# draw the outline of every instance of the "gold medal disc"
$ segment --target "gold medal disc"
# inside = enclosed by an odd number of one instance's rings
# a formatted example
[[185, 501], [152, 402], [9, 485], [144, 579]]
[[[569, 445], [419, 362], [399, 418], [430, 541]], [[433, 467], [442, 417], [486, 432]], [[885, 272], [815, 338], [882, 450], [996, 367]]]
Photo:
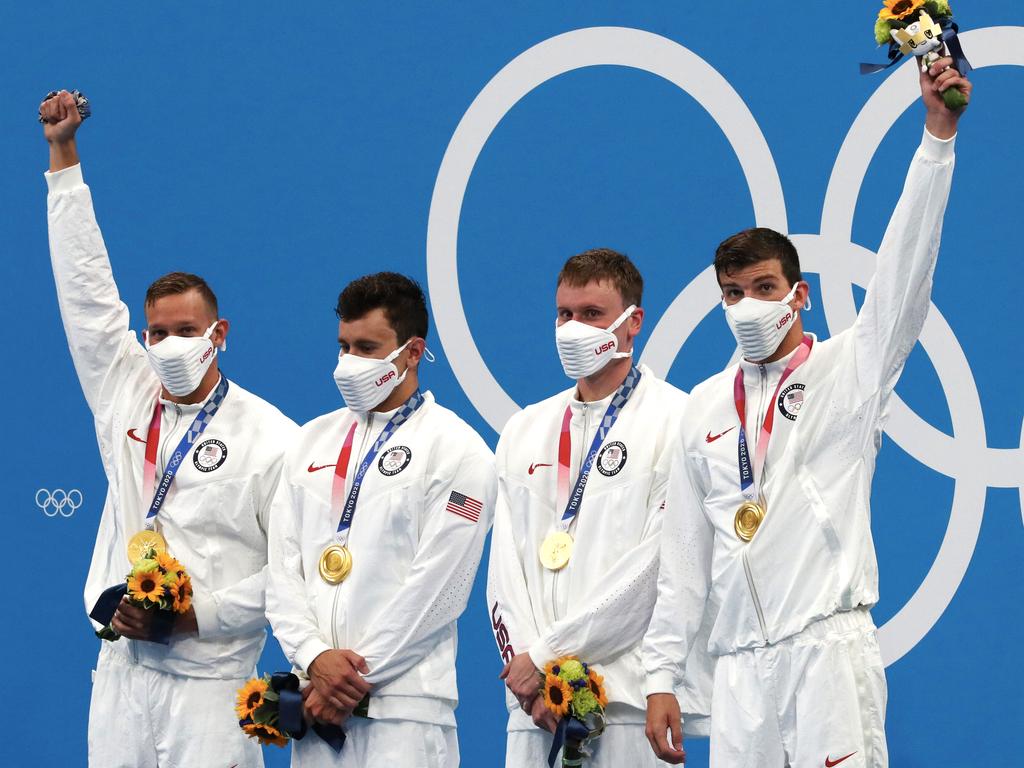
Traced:
[[543, 566], [550, 570], [560, 570], [568, 564], [573, 550], [574, 542], [571, 536], [564, 532], [556, 532], [547, 536], [543, 542], [539, 552], [539, 558]]
[[155, 550], [156, 554], [161, 554], [167, 552], [167, 546], [165, 540], [160, 533], [150, 530], [143, 530], [133, 535], [127, 545], [127, 553], [129, 561], [134, 565], [138, 560], [142, 559], [150, 549]]
[[734, 529], [738, 537], [745, 542], [751, 541], [765, 517], [766, 511], [762, 505], [748, 500], [740, 506], [735, 514]]
[[352, 556], [347, 547], [335, 544], [326, 548], [322, 554], [318, 566], [319, 572], [324, 581], [331, 584], [338, 584], [344, 581], [351, 572], [353, 563]]

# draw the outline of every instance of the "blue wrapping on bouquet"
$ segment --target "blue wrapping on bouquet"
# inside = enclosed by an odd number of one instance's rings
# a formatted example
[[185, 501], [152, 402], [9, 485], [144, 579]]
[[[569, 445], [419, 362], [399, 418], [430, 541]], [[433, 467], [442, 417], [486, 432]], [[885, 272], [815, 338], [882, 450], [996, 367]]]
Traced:
[[[278, 672], [271, 675], [270, 687], [279, 695], [278, 721], [281, 729], [287, 732], [293, 739], [300, 740], [306, 735], [307, 727], [303, 711], [303, 699], [299, 687], [299, 678], [293, 673]], [[337, 753], [341, 752], [346, 740], [346, 734], [340, 726], [331, 724], [314, 723], [311, 729]]]
[[577, 747], [590, 737], [592, 731], [585, 723], [573, 717], [566, 716], [560, 720], [554, 734], [552, 746], [548, 756], [548, 768], [553, 768], [557, 759], [559, 751], [568, 745]]
[[[937, 20], [942, 32], [940, 36], [954, 62], [954, 68], [962, 75], [967, 75], [972, 69], [963, 51], [958, 35], [958, 26], [949, 16]], [[900, 50], [900, 46], [893, 41], [889, 46], [888, 54], [889, 64], [860, 63], [860, 74], [871, 74], [888, 69], [903, 60], [904, 55]]]
[[[127, 583], [121, 583], [103, 591], [88, 616], [105, 627], [109, 627], [119, 605], [122, 600], [127, 594]], [[165, 645], [169, 645], [175, 622], [175, 615], [173, 611], [162, 609], [149, 609], [153, 611], [147, 641]]]

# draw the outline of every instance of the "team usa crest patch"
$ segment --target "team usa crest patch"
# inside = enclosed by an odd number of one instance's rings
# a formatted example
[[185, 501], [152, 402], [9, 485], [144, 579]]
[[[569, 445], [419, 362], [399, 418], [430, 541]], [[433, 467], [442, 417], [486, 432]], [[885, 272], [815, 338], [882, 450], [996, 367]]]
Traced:
[[193, 454], [193, 464], [200, 472], [211, 472], [222, 466], [226, 459], [228, 451], [225, 444], [219, 440], [213, 439], [208, 439], [200, 444], [195, 450]]
[[627, 458], [627, 452], [626, 447], [621, 441], [615, 441], [608, 444], [601, 449], [596, 461], [598, 471], [605, 476], [613, 476], [619, 473], [625, 465]]
[[393, 446], [386, 451], [381, 457], [378, 462], [378, 469], [381, 474], [387, 476], [392, 476], [402, 472], [411, 461], [411, 450], [405, 446]]
[[803, 384], [795, 383], [785, 388], [780, 394], [778, 400], [778, 407], [783, 416], [792, 421], [796, 420], [804, 401], [804, 393], [805, 387]]

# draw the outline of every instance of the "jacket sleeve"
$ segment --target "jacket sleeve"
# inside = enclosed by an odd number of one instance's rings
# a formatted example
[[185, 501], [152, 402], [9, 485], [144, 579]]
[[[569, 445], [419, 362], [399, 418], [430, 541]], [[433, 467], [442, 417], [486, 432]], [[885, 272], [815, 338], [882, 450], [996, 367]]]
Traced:
[[[482, 553], [485, 538], [491, 524], [496, 490], [493, 455], [480, 440], [478, 449], [467, 449], [450, 480], [430, 489], [426, 503], [426, 520], [417, 549], [403, 586], [380, 611], [378, 619], [353, 649], [365, 658], [369, 672], [364, 678], [376, 687], [386, 684], [412, 668], [435, 647], [436, 633], [454, 623], [465, 609]], [[475, 522], [448, 510], [453, 492], [480, 503], [479, 519]]]
[[[206, 638], [251, 633], [267, 625], [266, 600], [268, 565], [264, 565], [260, 570], [234, 584], [209, 593], [196, 591], [193, 598], [199, 637]], [[272, 517], [272, 506], [281, 482], [283, 458], [278, 454], [262, 472], [256, 475], [251, 492], [256, 516], [263, 535], [267, 537], [268, 525]], [[288, 427], [275, 429], [281, 442], [286, 442], [294, 433], [295, 425], [283, 419]], [[264, 423], [263, 428], [268, 428], [270, 424]]]
[[512, 523], [513, 511], [505, 469], [507, 462], [507, 428], [497, 447], [498, 486], [487, 579], [487, 603], [491, 626], [502, 662], [507, 663], [517, 654], [528, 650], [539, 634], [533, 618], [532, 604], [522, 564], [523, 554], [515, 536]]
[[288, 479], [290, 460], [286, 457], [283, 463], [282, 477], [277, 486], [273, 499], [269, 524], [266, 613], [274, 634], [289, 662], [306, 673], [314, 658], [332, 647], [321, 634], [316, 618], [309, 605], [306, 589], [300, 537], [301, 529], [301, 506], [295, 497], [295, 491]]
[[[116, 521], [116, 513], [109, 487], [101, 515], [90, 566], [84, 590], [84, 601], [87, 616], [92, 610], [99, 596], [106, 589], [115, 585], [105, 581], [106, 574], [121, 572], [125, 574], [131, 569], [123, 549], [115, 545], [117, 540]], [[102, 629], [101, 625], [89, 618], [95, 630]], [[114, 563], [114, 559], [119, 559], [118, 568]]]
[[906, 360], [917, 341], [929, 311], [933, 275], [940, 243], [942, 225], [954, 167], [954, 138], [940, 141], [925, 130], [923, 140], [912, 161], [902, 194], [891, 218], [878, 252], [876, 271], [866, 291], [864, 303], [853, 327], [854, 362], [853, 371], [863, 398], [879, 393], [887, 394], [894, 388]]
[[642, 642], [641, 655], [646, 681], [644, 694], [671, 693], [681, 684], [685, 665], [702, 625], [710, 586], [714, 532], [703, 510], [697, 466], [693, 458], [681, 449], [673, 463], [661, 542], [661, 561], [657, 584], [657, 598], [650, 623]]
[[134, 354], [139, 365], [145, 365], [142, 349], [129, 327], [129, 311], [119, 296], [102, 236], [95, 217], [89, 188], [84, 183], [80, 164], [57, 172], [45, 174], [49, 190], [47, 202], [50, 254], [61, 314], [73, 361], [88, 405], [95, 415], [101, 403], [100, 395], [107, 377], [120, 361]]

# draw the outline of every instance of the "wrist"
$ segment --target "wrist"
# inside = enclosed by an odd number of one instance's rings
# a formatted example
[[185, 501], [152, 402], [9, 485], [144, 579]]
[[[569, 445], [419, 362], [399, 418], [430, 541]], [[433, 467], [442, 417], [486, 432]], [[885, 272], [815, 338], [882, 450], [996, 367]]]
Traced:
[[950, 115], [937, 112], [928, 112], [926, 118], [926, 128], [931, 135], [941, 140], [946, 140], [951, 138], [957, 134], [958, 118]]

